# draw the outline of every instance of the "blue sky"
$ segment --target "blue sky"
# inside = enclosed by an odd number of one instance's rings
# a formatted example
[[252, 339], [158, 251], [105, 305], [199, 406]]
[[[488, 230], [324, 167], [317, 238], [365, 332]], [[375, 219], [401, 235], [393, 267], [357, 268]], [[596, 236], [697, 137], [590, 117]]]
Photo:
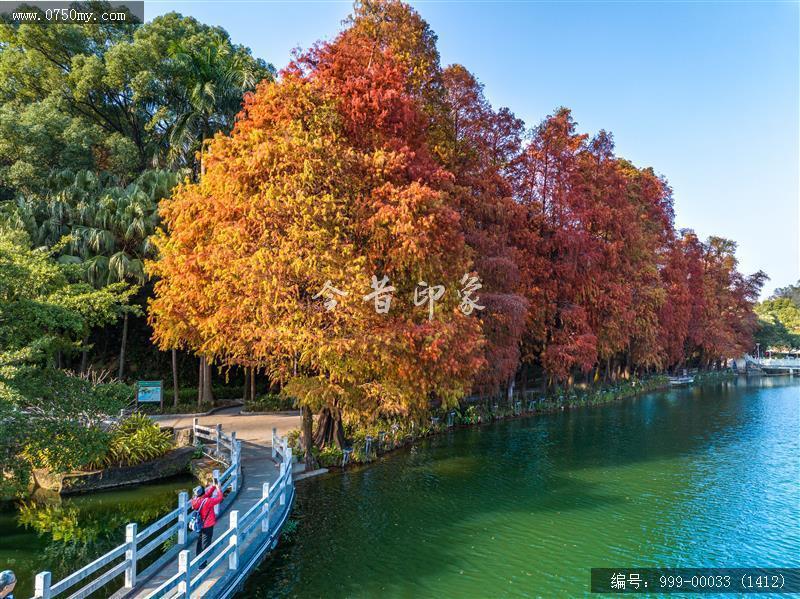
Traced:
[[[618, 153], [640, 166], [650, 166], [667, 177], [674, 190], [677, 227], [692, 227], [703, 237], [714, 234], [737, 240], [742, 271], [763, 270], [771, 277], [764, 292], [800, 280], [800, 9], [798, 2], [429, 2], [411, 2], [438, 35], [442, 64], [462, 63], [484, 83], [486, 95], [495, 106], [508, 106], [531, 127], [560, 105], [571, 108], [581, 130], [592, 134], [602, 128], [614, 133]], [[291, 49], [334, 37], [351, 9], [351, 2], [268, 2], [212, 1], [162, 2], [146, 1], [146, 19], [173, 10], [225, 28], [235, 42], [249, 46], [254, 54], [281, 68], [289, 61]]]

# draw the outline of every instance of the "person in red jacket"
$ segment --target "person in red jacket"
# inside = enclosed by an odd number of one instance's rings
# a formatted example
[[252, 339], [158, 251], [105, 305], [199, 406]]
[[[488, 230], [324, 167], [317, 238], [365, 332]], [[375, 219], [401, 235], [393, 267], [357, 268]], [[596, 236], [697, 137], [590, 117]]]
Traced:
[[[199, 512], [201, 523], [201, 529], [197, 540], [196, 553], [198, 555], [210, 545], [213, 537], [213, 528], [216, 523], [216, 516], [214, 507], [222, 502], [223, 498], [223, 493], [218, 481], [215, 480], [213, 485], [209, 487], [207, 491], [201, 486], [194, 488], [194, 496], [191, 502], [191, 508]], [[199, 569], [204, 569], [208, 561], [204, 561], [199, 567]]]

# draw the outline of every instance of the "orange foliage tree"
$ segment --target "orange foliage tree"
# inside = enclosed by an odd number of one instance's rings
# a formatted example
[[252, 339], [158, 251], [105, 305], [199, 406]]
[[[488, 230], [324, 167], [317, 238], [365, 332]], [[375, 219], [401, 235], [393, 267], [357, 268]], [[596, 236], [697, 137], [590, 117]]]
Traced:
[[[366, 0], [358, 3], [340, 35], [295, 57], [276, 82], [262, 84], [246, 100], [232, 134], [212, 140], [204, 179], [181, 185], [161, 207], [165, 228], [156, 238], [161, 258], [147, 266], [158, 278], [149, 311], [157, 342], [163, 347], [186, 347], [219, 364], [262, 369], [302, 404], [307, 458], [311, 447], [313, 411], [320, 414], [314, 441], [320, 446], [343, 444], [342, 416], [365, 420], [383, 416], [423, 417], [432, 405], [452, 406], [469, 391], [509, 393], [521, 372], [536, 371], [545, 383], [570, 383], [579, 375], [609, 378], [694, 364], [707, 367], [749, 348], [756, 321], [752, 309], [765, 276], [739, 274], [732, 242], [714, 237], [703, 243], [691, 231], [674, 231], [672, 193], [665, 179], [614, 154], [612, 135], [602, 131], [592, 138], [579, 132], [569, 109], [561, 108], [528, 133], [509, 109], [493, 110], [476, 78], [460, 65], [441, 68], [434, 33], [414, 10], [397, 0]], [[462, 314], [459, 293], [467, 274], [481, 278], [480, 312]], [[446, 288], [431, 312], [413, 300], [422, 283]], [[387, 310], [379, 311], [373, 291], [383, 283], [393, 288]]]
[[[159, 278], [149, 312], [158, 344], [186, 346], [222, 365], [242, 365], [263, 369], [303, 405], [310, 438], [310, 411], [321, 411], [318, 445], [342, 444], [341, 413], [347, 412], [368, 417], [392, 414], [419, 415], [428, 410], [430, 400], [452, 405], [469, 390], [472, 372], [483, 366], [479, 323], [459, 310], [458, 284], [472, 266], [457, 211], [452, 208], [452, 177], [429, 157], [420, 130], [421, 116], [415, 99], [406, 91], [406, 75], [387, 49], [376, 53], [357, 38], [344, 37], [331, 44], [318, 46], [291, 65], [278, 83], [263, 83], [247, 101], [231, 136], [217, 136], [209, 147], [206, 174], [199, 183], [184, 183], [161, 209], [165, 230], [155, 238], [161, 258], [148, 267]], [[374, 301], [366, 301], [373, 275], [380, 282], [385, 276], [394, 290], [388, 313], [378, 313]], [[413, 301], [420, 282], [444, 286], [446, 291], [434, 307], [434, 316]], [[335, 309], [328, 310], [319, 295], [328, 282], [338, 290]]]

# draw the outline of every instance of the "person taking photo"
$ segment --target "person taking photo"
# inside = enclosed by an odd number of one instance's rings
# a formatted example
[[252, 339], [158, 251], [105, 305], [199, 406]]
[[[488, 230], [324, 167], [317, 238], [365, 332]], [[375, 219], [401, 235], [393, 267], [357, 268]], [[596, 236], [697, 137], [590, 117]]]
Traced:
[[[216, 523], [216, 512], [215, 507], [222, 502], [224, 496], [218, 480], [215, 479], [213, 485], [206, 490], [201, 486], [197, 486], [194, 490], [194, 496], [191, 502], [191, 508], [199, 513], [201, 525], [196, 547], [197, 556], [210, 546], [213, 536], [213, 529]], [[204, 569], [208, 561], [204, 561], [200, 564], [199, 569]]]

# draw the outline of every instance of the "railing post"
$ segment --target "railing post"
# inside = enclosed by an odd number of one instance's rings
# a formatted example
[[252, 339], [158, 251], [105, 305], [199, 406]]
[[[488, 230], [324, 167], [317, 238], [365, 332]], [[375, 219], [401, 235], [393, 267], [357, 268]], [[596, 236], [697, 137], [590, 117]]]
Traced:
[[188, 496], [187, 492], [183, 491], [179, 493], [178, 508], [179, 509], [178, 516], [178, 536], [177, 543], [182, 546], [186, 544], [187, 540], [187, 525], [188, 527], [187, 512]]
[[221, 446], [222, 428], [222, 424], [216, 424], [216, 455], [217, 457], [221, 456]]
[[178, 572], [182, 575], [178, 585], [178, 597], [184, 597], [187, 599], [190, 597], [191, 585], [191, 575], [189, 565], [189, 558], [190, 552], [187, 550], [181, 550], [178, 556]]
[[229, 541], [229, 545], [234, 546], [229, 555], [229, 570], [238, 570], [239, 554], [238, 542], [239, 534], [238, 519], [239, 513], [236, 509], [230, 512], [230, 528], [232, 531], [232, 535]]
[[270, 486], [268, 482], [264, 482], [262, 486], [262, 498], [264, 501], [261, 512], [262, 512], [262, 516], [261, 529], [262, 533], [267, 533], [269, 530], [269, 521], [270, 517], [269, 510], [269, 504]]
[[51, 595], [51, 572], [45, 571], [37, 574], [35, 578], [35, 599], [50, 599]]
[[138, 527], [136, 523], [129, 523], [126, 527], [126, 544], [127, 546], [125, 555], [128, 565], [125, 571], [125, 588], [132, 588], [136, 585], [137, 565], [137, 545], [136, 536]]
[[235, 465], [233, 475], [232, 492], [236, 492], [238, 488], [239, 476], [239, 470], [238, 463], [239, 459], [238, 452], [238, 442], [236, 438], [236, 432], [232, 430], [230, 438], [231, 438], [230, 442], [231, 446], [230, 451], [230, 465]]
[[286, 466], [285, 462], [281, 462], [280, 467], [280, 471], [279, 476], [280, 484], [279, 489], [281, 493], [280, 498], [280, 504], [281, 506], [285, 505], [285, 490], [286, 482], [285, 480]]
[[277, 438], [277, 428], [273, 426], [272, 433], [272, 457], [274, 460], [277, 454], [276, 444]]
[[197, 427], [199, 423], [199, 418], [195, 417], [193, 419], [193, 423], [192, 430], [194, 439], [195, 437], [195, 443], [196, 441], [196, 435]]
[[236, 441], [236, 488], [239, 489], [239, 482], [242, 477], [242, 441]]
[[229, 540], [229, 546], [234, 546], [229, 555], [229, 565], [228, 563], [229, 570], [237, 570], [239, 565], [238, 544], [238, 535], [234, 534]]
[[292, 470], [292, 448], [287, 448], [286, 452], [286, 457], [285, 462], [287, 465], [289, 471], [287, 479], [290, 487], [293, 485]]

